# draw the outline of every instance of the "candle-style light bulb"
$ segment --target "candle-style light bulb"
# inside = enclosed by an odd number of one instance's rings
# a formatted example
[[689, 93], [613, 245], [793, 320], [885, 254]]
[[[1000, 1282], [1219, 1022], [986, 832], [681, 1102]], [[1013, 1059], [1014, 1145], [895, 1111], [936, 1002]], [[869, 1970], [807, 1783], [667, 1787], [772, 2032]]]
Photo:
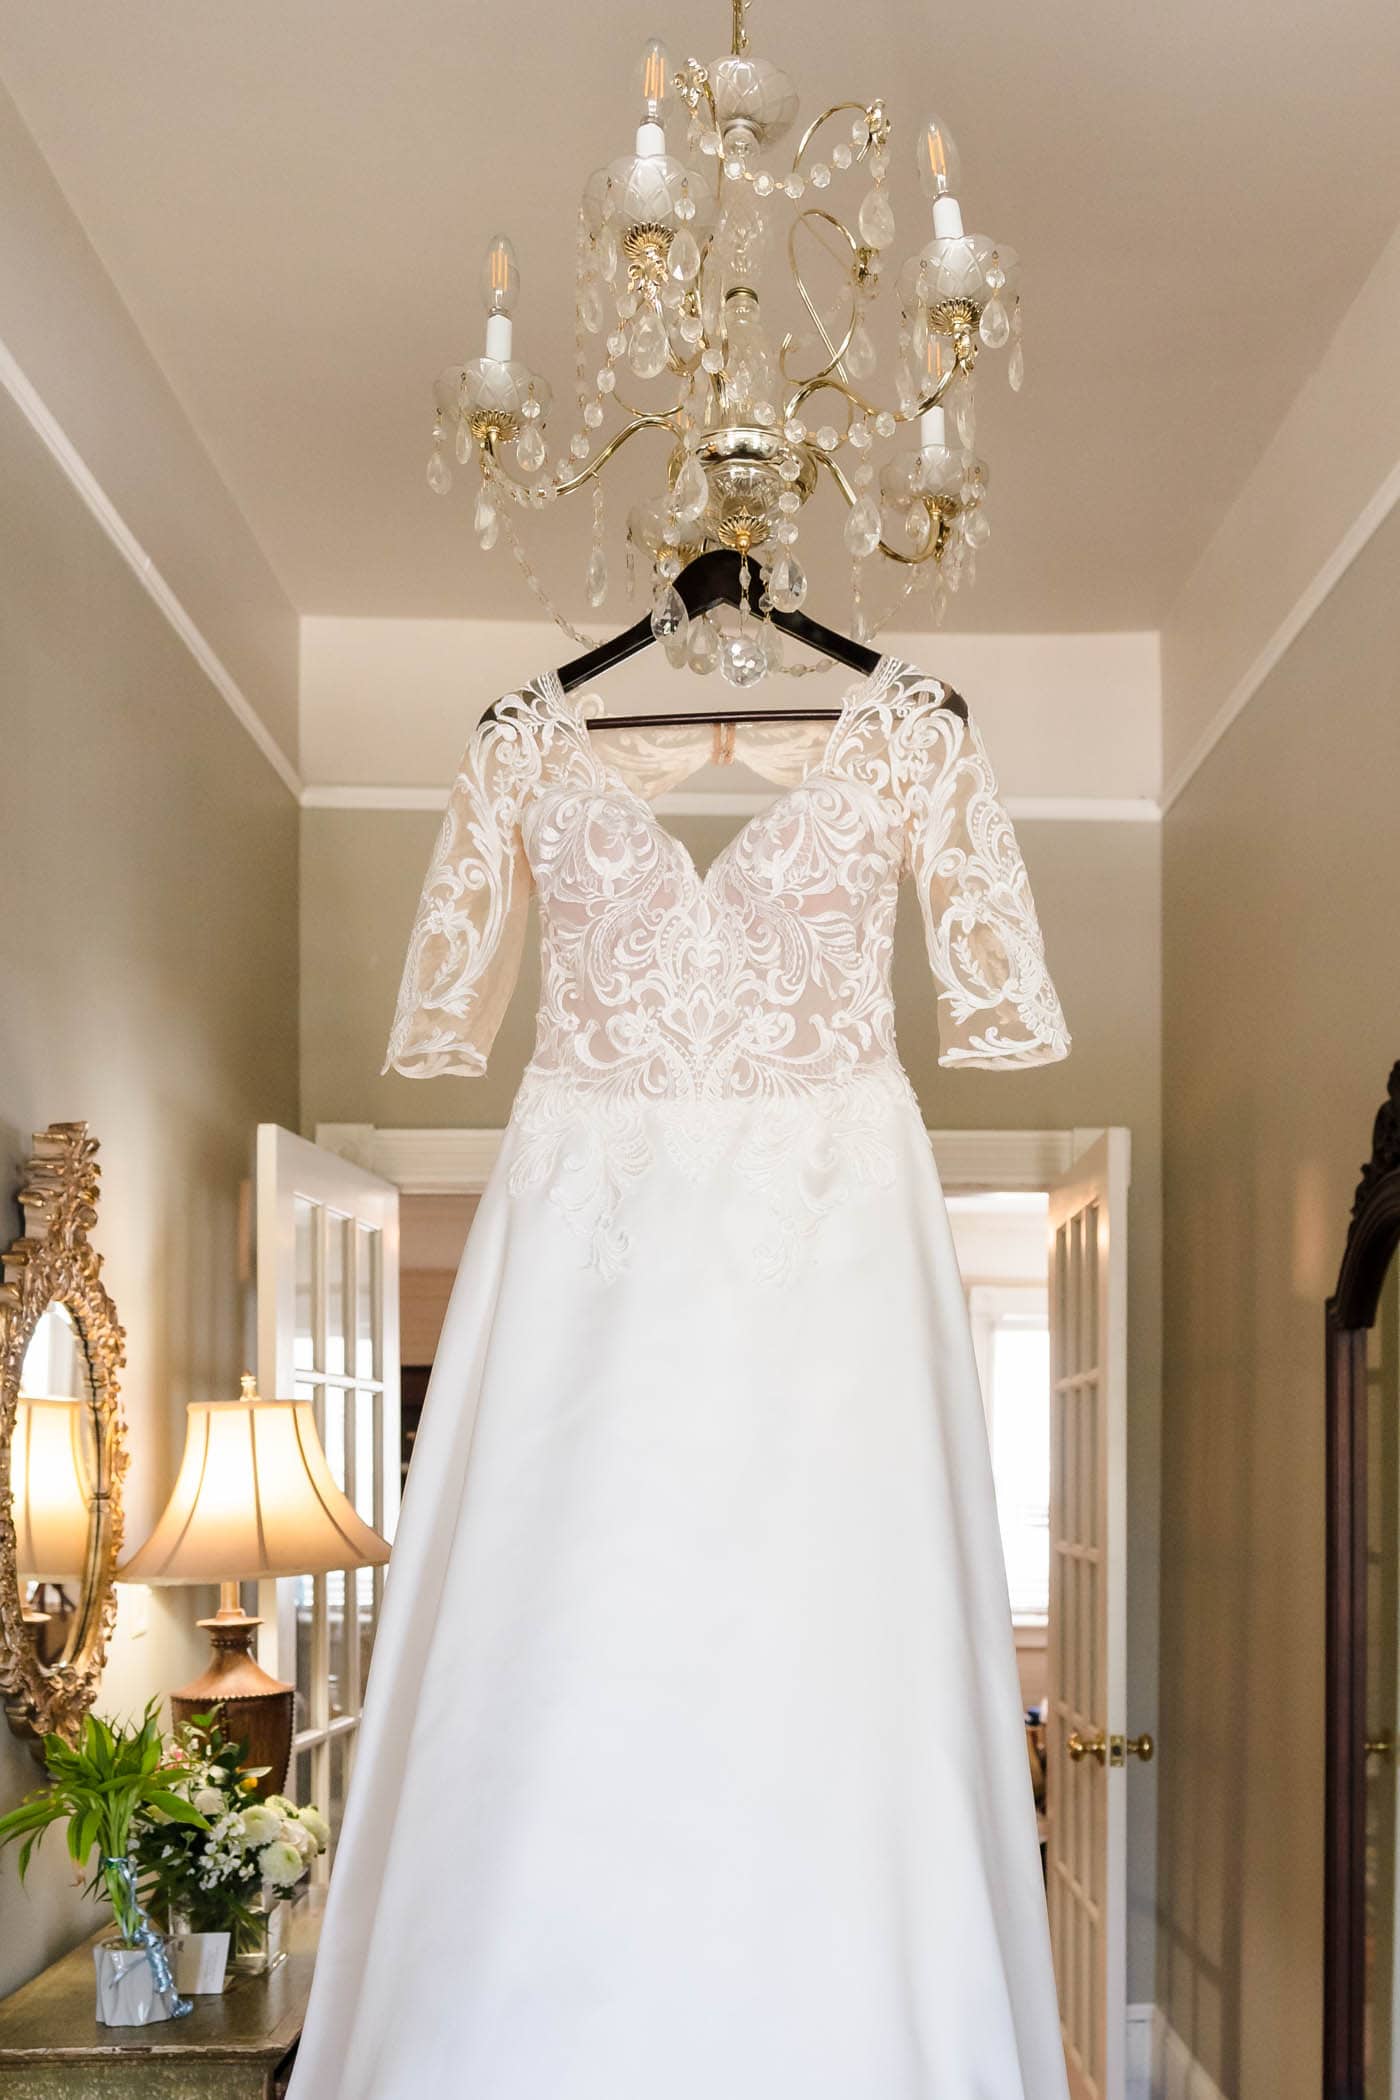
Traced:
[[[950, 340], [936, 331], [929, 330], [925, 349], [921, 393], [925, 399], [936, 390], [954, 364], [955, 358]], [[945, 410], [940, 403], [923, 411], [920, 417], [920, 443], [922, 447], [943, 446], [946, 442]]]
[[481, 277], [482, 296], [487, 315], [485, 356], [500, 362], [508, 362], [512, 354], [513, 325], [511, 318], [519, 293], [519, 273], [512, 244], [506, 236], [497, 234], [487, 251]]
[[483, 303], [488, 314], [510, 315], [514, 312], [519, 290], [519, 272], [512, 243], [505, 235], [496, 235], [487, 251], [481, 278]]
[[960, 181], [960, 161], [956, 146], [946, 127], [935, 117], [931, 117], [924, 126], [918, 141], [917, 151], [919, 175], [924, 192], [932, 200], [938, 196], [956, 194]]
[[670, 63], [666, 45], [659, 39], [653, 39], [645, 48], [642, 61], [643, 120], [657, 125], [662, 122], [663, 106], [669, 98], [670, 86]]

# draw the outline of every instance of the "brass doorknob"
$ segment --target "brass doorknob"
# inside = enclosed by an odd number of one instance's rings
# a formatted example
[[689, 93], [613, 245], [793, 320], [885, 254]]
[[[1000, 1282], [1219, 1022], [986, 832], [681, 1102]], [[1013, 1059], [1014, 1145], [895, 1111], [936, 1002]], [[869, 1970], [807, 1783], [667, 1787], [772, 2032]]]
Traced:
[[1088, 1738], [1074, 1730], [1067, 1739], [1066, 1748], [1071, 1761], [1078, 1763], [1089, 1756], [1101, 1765], [1123, 1766], [1130, 1755], [1145, 1763], [1151, 1761], [1155, 1753], [1155, 1740], [1148, 1732], [1132, 1738], [1116, 1735], [1107, 1738], [1101, 1730]]
[[1378, 1736], [1367, 1740], [1365, 1744], [1365, 1751], [1368, 1758], [1373, 1757], [1384, 1760], [1389, 1760], [1394, 1756], [1396, 1748], [1396, 1738], [1393, 1732], [1387, 1730]]

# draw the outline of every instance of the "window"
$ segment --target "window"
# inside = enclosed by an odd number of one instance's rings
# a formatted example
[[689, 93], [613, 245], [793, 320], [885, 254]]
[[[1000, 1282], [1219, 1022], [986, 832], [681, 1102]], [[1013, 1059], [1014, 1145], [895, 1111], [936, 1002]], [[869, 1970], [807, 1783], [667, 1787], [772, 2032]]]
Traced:
[[1046, 1622], [1049, 1600], [1050, 1377], [1047, 1288], [1044, 1284], [974, 1285], [967, 1294], [987, 1418], [999, 1518], [1013, 1617], [1021, 1625]]

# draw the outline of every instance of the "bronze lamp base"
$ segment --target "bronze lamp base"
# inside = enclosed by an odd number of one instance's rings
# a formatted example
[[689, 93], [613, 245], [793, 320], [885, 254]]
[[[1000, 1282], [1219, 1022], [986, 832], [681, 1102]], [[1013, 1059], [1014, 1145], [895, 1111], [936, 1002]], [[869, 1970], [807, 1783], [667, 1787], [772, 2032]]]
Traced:
[[257, 1783], [257, 1796], [284, 1792], [293, 1738], [294, 1687], [270, 1677], [252, 1653], [252, 1634], [263, 1621], [243, 1613], [235, 1584], [224, 1584], [219, 1612], [212, 1618], [197, 1622], [211, 1633], [211, 1654], [208, 1667], [195, 1679], [170, 1697], [172, 1719], [178, 1724], [219, 1708], [221, 1729], [228, 1739], [245, 1744], [248, 1765], [269, 1767]]

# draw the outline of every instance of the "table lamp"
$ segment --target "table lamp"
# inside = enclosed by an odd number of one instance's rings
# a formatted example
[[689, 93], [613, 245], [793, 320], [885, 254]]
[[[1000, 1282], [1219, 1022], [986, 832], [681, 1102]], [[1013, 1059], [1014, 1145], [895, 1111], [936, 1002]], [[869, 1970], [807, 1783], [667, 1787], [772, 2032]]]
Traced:
[[266, 1674], [252, 1653], [252, 1636], [261, 1620], [242, 1612], [239, 1581], [329, 1572], [388, 1562], [389, 1544], [361, 1519], [331, 1475], [309, 1401], [263, 1400], [252, 1377], [244, 1375], [239, 1401], [189, 1403], [185, 1451], [169, 1501], [151, 1537], [118, 1572], [122, 1583], [220, 1583], [220, 1607], [215, 1617], [198, 1622], [211, 1633], [209, 1668], [169, 1699], [174, 1720], [186, 1720], [219, 1703], [224, 1736], [246, 1744], [249, 1764], [270, 1767], [258, 1791], [278, 1793], [284, 1785], [293, 1739], [293, 1687]]

